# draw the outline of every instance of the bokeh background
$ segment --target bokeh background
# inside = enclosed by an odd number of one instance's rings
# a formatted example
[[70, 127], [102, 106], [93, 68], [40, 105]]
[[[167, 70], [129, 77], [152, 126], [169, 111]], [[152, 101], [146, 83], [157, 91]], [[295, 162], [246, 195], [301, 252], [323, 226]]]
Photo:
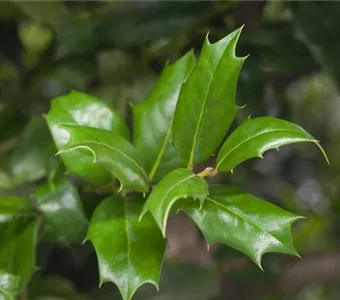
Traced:
[[[48, 167], [55, 152], [54, 146], [42, 116], [48, 111], [51, 100], [72, 90], [80, 90], [99, 97], [120, 111], [131, 124], [131, 112], [128, 103], [138, 103], [147, 97], [166, 61], [174, 61], [193, 47], [197, 54], [208, 31], [211, 41], [216, 41], [245, 23], [237, 50], [239, 56], [250, 54], [240, 74], [237, 101], [239, 105], [247, 105], [237, 119], [236, 125], [249, 115], [258, 116], [270, 115], [295, 122], [303, 127], [319, 140], [328, 154], [331, 163], [329, 167], [317, 148], [307, 144], [289, 146], [266, 154], [264, 160], [252, 160], [236, 168], [234, 174], [215, 177], [214, 181], [237, 184], [255, 195], [305, 217], [293, 226], [293, 240], [303, 259], [282, 255], [269, 254], [264, 257], [264, 273], [242, 254], [225, 246], [215, 245], [209, 253], [197, 228], [183, 215], [172, 217], [168, 230], [170, 244], [158, 294], [153, 287], [144, 287], [136, 295], [135, 299], [168, 300], [215, 300], [219, 299], [238, 300], [331, 300], [340, 299], [340, 32], [340, 2], [247, 1], [119, 2], [73, 2], [69, 1], [39, 2], [24, 1], [20, 2], [0, 1], [0, 196], [15, 195], [30, 197], [49, 175]], [[46, 240], [42, 236], [37, 246], [37, 263], [39, 268], [21, 299], [100, 299], [121, 299], [113, 284], [106, 284], [98, 290], [97, 262], [91, 245], [76, 243], [65, 245], [58, 238]], [[99, 199], [95, 193], [79, 188], [86, 211], [90, 215]], [[0, 247], [3, 242], [0, 234]]]

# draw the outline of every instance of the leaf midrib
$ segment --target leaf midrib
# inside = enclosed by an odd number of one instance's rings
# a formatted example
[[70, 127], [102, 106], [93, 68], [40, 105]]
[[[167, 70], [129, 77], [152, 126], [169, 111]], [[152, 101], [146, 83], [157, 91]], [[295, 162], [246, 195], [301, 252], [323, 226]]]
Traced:
[[204, 110], [206, 104], [207, 96], [209, 92], [215, 73], [216, 70], [219, 64], [220, 63], [218, 63], [214, 71], [208, 84], [207, 90], [204, 96], [204, 98], [200, 113], [193, 140], [193, 142], [190, 154], [188, 166], [192, 166], [193, 164], [194, 153], [196, 148], [197, 138], [200, 126], [201, 126], [202, 118], [203, 118]]
[[[216, 168], [218, 169], [218, 168], [223, 162], [230, 154], [231, 153], [235, 151], [235, 149], [239, 148], [239, 147], [253, 139], [265, 134], [269, 133], [278, 132], [296, 132], [301, 133], [301, 131], [297, 130], [292, 130], [279, 129], [275, 130], [266, 130], [262, 132], [249, 137], [229, 150], [229, 152], [225, 154], [219, 163], [218, 163]], [[313, 141], [313, 139], [304, 138], [307, 140]]]
[[228, 208], [220, 203], [209, 197], [206, 198], [206, 199], [212, 202], [216, 205], [222, 208], [227, 211], [228, 211], [232, 214], [236, 215], [239, 218], [243, 220], [243, 221], [251, 224], [267, 235], [271, 236], [272, 238], [278, 242], [279, 242], [279, 244], [286, 248], [288, 248], [283, 243], [274, 236], [266, 231], [261, 227], [257, 224], [234, 211]]
[[172, 126], [172, 122], [171, 122], [168, 129], [165, 137], [161, 148], [150, 172], [149, 177], [149, 181], [151, 181], [154, 177], [159, 167], [161, 160], [162, 159], [166, 149], [167, 143], [169, 139], [171, 132]]
[[129, 270], [130, 272], [130, 244], [129, 233], [128, 214], [127, 203], [125, 203], [129, 200], [125, 199], [122, 199], [123, 203], [124, 215], [124, 219], [127, 242], [127, 264], [128, 268], [127, 277], [127, 293], [126, 297], [128, 297], [129, 293], [129, 288], [130, 274]]
[[83, 144], [95, 144], [103, 146], [113, 150], [119, 153], [123, 156], [129, 160], [134, 164], [135, 164], [137, 168], [141, 171], [147, 181], [147, 175], [145, 171], [142, 167], [142, 166], [137, 163], [137, 161], [132, 158], [121, 151], [119, 149], [104, 143], [96, 141], [84, 141], [80, 143], [77, 143], [72, 147], [67, 150], [72, 150], [78, 146], [82, 145]]

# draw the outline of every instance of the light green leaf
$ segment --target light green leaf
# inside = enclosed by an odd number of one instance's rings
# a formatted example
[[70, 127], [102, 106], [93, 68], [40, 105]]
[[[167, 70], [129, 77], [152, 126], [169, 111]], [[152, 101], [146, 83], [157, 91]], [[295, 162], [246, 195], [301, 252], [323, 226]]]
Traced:
[[38, 223], [35, 218], [17, 218], [8, 222], [0, 224], [0, 269], [4, 269], [20, 277], [20, 289], [22, 289], [27, 283], [35, 270], [35, 257]]
[[216, 191], [212, 188], [201, 209], [191, 203], [181, 208], [194, 220], [202, 232], [208, 244], [218, 241], [228, 245], [244, 253], [252, 259], [261, 268], [261, 259], [264, 253], [274, 252], [298, 255], [292, 243], [290, 228], [293, 222], [303, 217], [295, 215], [280, 208], [268, 202], [259, 199], [236, 188], [227, 187], [219, 187]]
[[[66, 125], [61, 126], [68, 131], [71, 135], [70, 141], [58, 152], [62, 154], [80, 150], [90, 153], [92, 165], [95, 163], [109, 171], [114, 176], [118, 178], [121, 184], [121, 189], [130, 188], [142, 192], [148, 192], [148, 181], [146, 173], [140, 163], [141, 160], [135, 148], [123, 137], [109, 131], [105, 130], [82, 126]], [[72, 164], [79, 164], [80, 157], [76, 157]]]
[[[128, 138], [128, 130], [121, 115], [113, 110], [103, 102], [94, 97], [78, 92], [71, 92], [71, 93], [53, 100], [51, 108], [46, 117], [47, 122], [49, 126], [58, 149], [59, 150], [66, 144], [69, 139], [69, 135], [67, 131], [63, 130], [59, 125], [63, 124], [87, 126], [102, 129], [111, 130], [115, 133]], [[78, 150], [62, 154], [61, 158], [69, 171], [81, 177], [87, 181], [94, 184], [108, 183], [111, 177], [109, 172], [93, 163], [93, 158], [89, 151]]]
[[142, 209], [143, 199], [135, 197], [129, 199], [125, 199], [118, 195], [105, 199], [96, 209], [91, 221], [87, 237], [94, 245], [98, 258], [100, 278], [100, 284], [107, 282], [114, 282], [117, 286], [124, 300], [130, 300], [137, 289], [143, 284], [147, 282], [152, 284], [158, 287], [158, 282], [165, 249], [165, 241], [162, 237], [161, 233], [151, 216], [146, 216], [143, 220], [139, 222], [138, 218]]
[[141, 220], [148, 210], [152, 214], [157, 224], [162, 231], [163, 236], [165, 236], [166, 224], [169, 213], [171, 208], [177, 200], [189, 197], [200, 201], [201, 205], [208, 194], [208, 186], [205, 180], [188, 169], [178, 169], [165, 176], [153, 190], [147, 200], [143, 208]]
[[25, 182], [31, 182], [39, 179], [47, 175], [47, 166], [52, 159], [56, 160], [57, 159], [54, 155], [56, 151], [51, 135], [42, 117], [34, 117], [28, 124], [15, 147], [10, 157], [9, 166], [13, 181], [17, 184]]
[[235, 56], [235, 50], [237, 41], [241, 32], [240, 28], [212, 45], [206, 37], [203, 48], [195, 68], [181, 90], [174, 118], [173, 127], [173, 142], [177, 151], [184, 161], [190, 166], [202, 162], [211, 156], [221, 142], [226, 132], [239, 110], [235, 103], [236, 87], [239, 73], [245, 58], [239, 58]]
[[15, 196], [7, 196], [5, 197], [1, 197], [0, 200], [0, 223], [7, 222], [15, 218], [22, 216], [32, 216], [34, 213], [33, 207], [31, 202], [27, 199]]
[[220, 171], [233, 171], [234, 167], [248, 159], [257, 157], [261, 157], [264, 152], [271, 149], [278, 149], [278, 147], [289, 144], [301, 142], [314, 142], [320, 149], [328, 162], [327, 156], [319, 144], [320, 143], [301, 127], [290, 122], [272, 117], [260, 117], [258, 118], [250, 119], [250, 118], [245, 121], [233, 132], [223, 145], [218, 154], [217, 161], [217, 169]]
[[6, 270], [0, 270], [0, 299], [3, 300], [15, 300], [16, 296], [19, 291], [19, 286], [20, 278], [17, 276], [7, 272]]
[[84, 239], [88, 223], [77, 190], [68, 180], [62, 178], [51, 184], [47, 183], [42, 186], [36, 191], [35, 195], [37, 199], [37, 207], [42, 212], [46, 227], [45, 233], [49, 239], [56, 240], [66, 244], [80, 242]]
[[134, 119], [134, 143], [136, 147], [143, 154], [143, 158], [150, 179], [163, 177], [166, 174], [177, 168], [185, 166], [183, 162], [178, 156], [173, 146], [170, 142], [172, 131], [172, 122], [180, 90], [183, 83], [190, 74], [195, 64], [195, 57], [193, 52], [189, 52], [175, 63], [171, 65], [168, 64], [164, 69], [155, 87], [147, 99], [143, 102], [133, 107]]
[[160, 290], [156, 291], [149, 286], [142, 287], [136, 294], [133, 300], [174, 300], [172, 299], [181, 300], [202, 300], [215, 299], [220, 293], [219, 289], [217, 268], [211, 269], [203, 268], [192, 264], [174, 263], [169, 263], [164, 265], [160, 281]]

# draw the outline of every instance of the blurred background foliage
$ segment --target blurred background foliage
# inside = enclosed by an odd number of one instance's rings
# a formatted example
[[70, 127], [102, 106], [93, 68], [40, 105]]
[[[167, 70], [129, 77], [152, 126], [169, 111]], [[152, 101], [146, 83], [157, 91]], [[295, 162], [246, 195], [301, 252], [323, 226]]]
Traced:
[[[8, 268], [22, 276], [21, 285], [30, 282], [20, 295], [20, 299], [120, 299], [115, 286], [107, 284], [98, 290], [97, 261], [91, 245], [81, 243], [88, 219], [102, 195], [97, 193], [97, 187], [89, 187], [65, 172], [55, 153], [54, 145], [42, 115], [48, 111], [51, 99], [73, 90], [80, 90], [97, 96], [120, 111], [131, 125], [131, 113], [129, 104], [143, 101], [154, 85], [158, 75], [167, 60], [173, 61], [192, 48], [198, 53], [207, 32], [213, 42], [245, 23], [237, 51], [239, 56], [251, 53], [244, 66], [239, 79], [238, 104], [247, 106], [238, 117], [237, 124], [249, 115], [255, 116], [270, 115], [296, 122], [320, 140], [330, 158], [331, 166], [327, 166], [316, 148], [305, 145], [284, 147], [281, 151], [267, 153], [264, 160], [252, 160], [237, 168], [233, 175], [218, 176], [214, 181], [227, 182], [239, 185], [256, 195], [273, 202], [286, 209], [307, 217], [293, 226], [294, 242], [303, 259], [271, 254], [264, 258], [264, 273], [241, 254], [227, 247], [216, 245], [208, 254], [198, 230], [183, 216], [174, 219], [169, 234], [170, 247], [161, 280], [159, 294], [150, 286], [143, 287], [136, 295], [136, 299], [169, 300], [259, 299], [268, 300], [331, 300], [340, 298], [340, 161], [338, 157], [340, 150], [340, 2], [232, 1], [215, 1], [169, 2], [165, 1], [115, 2], [84, 1], [22, 2], [0, 1], [0, 196], [20, 196], [31, 200], [44, 215], [44, 220], [37, 220], [41, 228], [37, 234], [35, 221], [28, 219], [0, 223], [0, 269]], [[69, 212], [61, 199], [84, 205], [85, 213]], [[57, 214], [48, 209], [49, 200], [58, 206]], [[30, 280], [34, 268], [35, 255], [38, 269]], [[28, 203], [21, 203], [23, 212]]]

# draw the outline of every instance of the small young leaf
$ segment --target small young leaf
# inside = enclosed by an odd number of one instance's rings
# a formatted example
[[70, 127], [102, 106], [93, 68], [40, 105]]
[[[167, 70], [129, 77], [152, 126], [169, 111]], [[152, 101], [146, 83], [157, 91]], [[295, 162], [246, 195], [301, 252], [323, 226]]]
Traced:
[[220, 171], [232, 171], [237, 165], [250, 158], [261, 157], [265, 151], [289, 144], [301, 142], [313, 142], [320, 148], [328, 163], [328, 160], [325, 153], [317, 141], [307, 132], [299, 126], [290, 122], [272, 117], [260, 117], [258, 118], [250, 119], [250, 118], [245, 121], [233, 132], [223, 145], [218, 154], [217, 161], [217, 169]]
[[211, 156], [222, 140], [228, 128], [234, 119], [238, 111], [238, 108], [235, 103], [236, 87], [239, 73], [245, 58], [239, 58], [235, 56], [235, 50], [237, 41], [241, 32], [240, 28], [227, 36], [223, 39], [213, 44], [206, 38], [203, 48], [196, 66], [188, 79], [184, 84], [181, 90], [174, 118], [173, 127], [173, 142], [177, 151], [184, 161], [190, 166], [202, 162]]
[[11, 221], [13, 219], [22, 216], [29, 216], [34, 214], [34, 210], [31, 202], [27, 199], [15, 196], [7, 196], [5, 197], [1, 197], [0, 200], [0, 223]]
[[[126, 138], [129, 136], [127, 127], [121, 115], [117, 112], [113, 110], [103, 102], [94, 97], [78, 92], [71, 92], [71, 93], [53, 100], [51, 108], [46, 117], [47, 122], [57, 147], [59, 151], [67, 142], [69, 138], [69, 134], [58, 125], [65, 124], [87, 126], [101, 129], [112, 130], [113, 132]], [[97, 184], [108, 183], [111, 177], [109, 172], [93, 163], [93, 156], [87, 151], [78, 150], [71, 152], [62, 154], [61, 158], [69, 171], [83, 178], [90, 183]]]
[[153, 190], [147, 200], [143, 208], [141, 219], [147, 211], [150, 211], [160, 229], [162, 230], [163, 236], [165, 236], [166, 224], [169, 213], [171, 208], [178, 199], [190, 197], [201, 201], [201, 206], [208, 193], [208, 186], [205, 180], [188, 169], [178, 169], [165, 176]]
[[[95, 163], [109, 171], [112, 175], [118, 178], [121, 184], [121, 189], [130, 188], [142, 192], [148, 192], [148, 181], [146, 173], [140, 163], [141, 160], [135, 148], [123, 137], [106, 130], [105, 130], [82, 126], [68, 125], [62, 125], [62, 128], [66, 129], [71, 135], [69, 142], [59, 151], [62, 153], [81, 149], [89, 152], [92, 156], [92, 164]], [[78, 159], [72, 163], [74, 164], [78, 164]]]
[[37, 199], [37, 207], [43, 214], [44, 220], [47, 226], [45, 233], [49, 238], [68, 244], [75, 242], [81, 242], [84, 238], [88, 223], [82, 207], [82, 204], [77, 191], [73, 185], [67, 179], [59, 179], [58, 181], [52, 184], [47, 183], [39, 188], [36, 192], [35, 195]]
[[201, 209], [196, 205], [189, 203], [181, 208], [194, 220], [202, 232], [208, 244], [218, 241], [228, 245], [244, 253], [248, 256], [257, 264], [261, 267], [261, 259], [264, 253], [274, 252], [298, 255], [292, 243], [290, 228], [292, 223], [301, 217], [286, 211], [274, 205], [232, 187], [218, 187], [218, 191], [212, 188]]
[[130, 300], [137, 289], [143, 284], [147, 282], [152, 284], [158, 287], [158, 282], [165, 249], [165, 241], [162, 237], [161, 233], [151, 216], [146, 216], [143, 220], [139, 222], [138, 218], [142, 209], [143, 199], [135, 197], [130, 199], [125, 199], [118, 195], [107, 198], [97, 207], [91, 220], [88, 232], [87, 237], [94, 245], [98, 258], [100, 278], [100, 284], [107, 282], [114, 282], [117, 286], [124, 300]]
[[161, 177], [175, 169], [184, 166], [183, 161], [178, 156], [173, 146], [170, 142], [173, 117], [181, 87], [183, 83], [187, 78], [191, 72], [195, 64], [195, 57], [193, 52], [189, 52], [175, 63], [172, 65], [166, 65], [155, 87], [149, 97], [143, 102], [133, 107], [134, 121], [134, 144], [139, 151], [144, 154], [143, 158], [150, 179], [157, 177]]
[[4, 270], [0, 270], [0, 299], [5, 300], [15, 300], [16, 296], [19, 291], [19, 285], [20, 279], [19, 277], [8, 272]]
[[38, 223], [35, 218], [17, 218], [5, 223], [0, 223], [0, 269], [4, 269], [20, 277], [20, 289], [22, 289], [27, 283], [35, 270], [35, 257]]

